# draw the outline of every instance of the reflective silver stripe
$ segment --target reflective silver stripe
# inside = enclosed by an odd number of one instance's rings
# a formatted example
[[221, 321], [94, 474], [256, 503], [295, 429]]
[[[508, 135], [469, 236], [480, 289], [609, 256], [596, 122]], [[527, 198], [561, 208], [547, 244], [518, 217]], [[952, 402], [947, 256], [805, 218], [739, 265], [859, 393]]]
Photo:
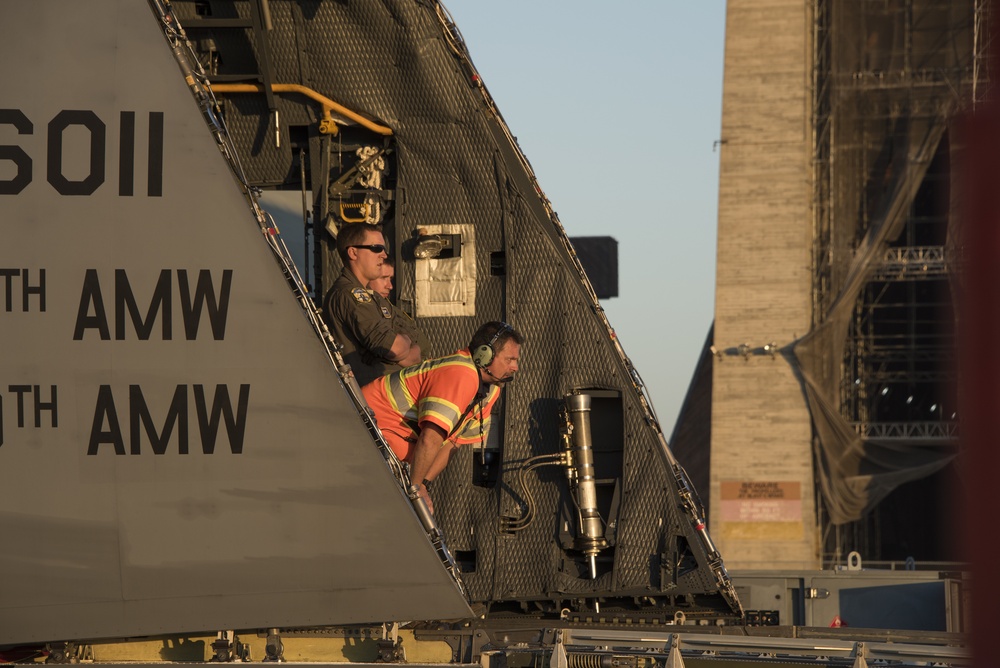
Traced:
[[[385, 389], [387, 398], [395, 411], [407, 418], [413, 410], [414, 401], [408, 390], [406, 383], [401, 377], [403, 373], [394, 373], [385, 377]], [[411, 417], [415, 418], [415, 414]]]
[[491, 412], [496, 398], [500, 391], [499, 387], [495, 385], [490, 387], [489, 394], [483, 399], [481, 404], [469, 415], [454, 439], [455, 443], [462, 444], [471, 443], [486, 439], [490, 429], [492, 418], [491, 414], [487, 414], [482, 424], [480, 422], [480, 416], [487, 410]]
[[426, 361], [385, 377], [385, 386], [386, 396], [393, 409], [402, 416], [403, 421], [417, 434], [419, 416], [430, 414], [454, 428], [456, 422], [461, 416], [463, 409], [440, 397], [426, 397], [418, 405], [410, 392], [407, 380], [433, 371], [443, 367], [453, 365], [469, 366], [473, 363], [467, 355], [454, 354], [449, 356]]
[[466, 420], [457, 438], [465, 442], [479, 441], [481, 437], [487, 433], [490, 427], [491, 421], [491, 416], [487, 416], [484, 422], [481, 424], [478, 418], [471, 416]]
[[460, 418], [462, 413], [462, 409], [452, 403], [438, 397], [431, 397], [421, 400], [419, 407], [419, 416], [433, 416], [448, 425], [450, 425], [448, 431], [452, 431]]

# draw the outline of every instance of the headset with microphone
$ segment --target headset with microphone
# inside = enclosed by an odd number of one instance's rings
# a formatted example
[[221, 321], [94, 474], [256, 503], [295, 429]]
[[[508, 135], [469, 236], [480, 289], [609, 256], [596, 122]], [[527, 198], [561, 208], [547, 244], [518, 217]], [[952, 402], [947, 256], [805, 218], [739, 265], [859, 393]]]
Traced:
[[502, 322], [501, 325], [488, 343], [478, 346], [472, 353], [472, 359], [475, 365], [500, 382], [507, 382], [512, 379], [502, 379], [497, 377], [486, 368], [492, 363], [496, 356], [496, 351], [494, 347], [497, 341], [503, 334], [514, 330], [507, 322]]
[[[508, 332], [514, 332], [513, 327], [505, 322], [501, 322], [500, 326], [488, 342], [475, 348], [470, 354], [476, 367], [494, 379], [497, 383], [506, 383], [512, 381], [514, 377], [497, 377], [487, 368], [495, 359], [497, 352], [494, 347], [499, 338]], [[480, 450], [481, 463], [485, 467], [486, 458], [485, 429], [481, 420], [480, 425]], [[482, 390], [476, 394], [480, 402], [479, 414], [482, 421], [482, 401], [484, 397]]]
[[486, 367], [482, 367], [481, 370], [485, 373], [490, 376], [498, 383], [509, 383], [514, 379], [513, 375], [503, 377], [499, 377], [494, 374]]

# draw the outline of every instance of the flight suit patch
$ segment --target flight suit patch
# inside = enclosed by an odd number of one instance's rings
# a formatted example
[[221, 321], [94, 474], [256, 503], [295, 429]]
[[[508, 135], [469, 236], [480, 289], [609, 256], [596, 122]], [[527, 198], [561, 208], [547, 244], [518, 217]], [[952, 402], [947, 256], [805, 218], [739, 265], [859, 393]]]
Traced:
[[385, 306], [381, 306], [381, 310], [384, 318], [388, 319], [392, 319], [392, 314], [389, 308]]
[[357, 302], [363, 304], [372, 302], [372, 298], [368, 291], [363, 288], [352, 288], [352, 294]]

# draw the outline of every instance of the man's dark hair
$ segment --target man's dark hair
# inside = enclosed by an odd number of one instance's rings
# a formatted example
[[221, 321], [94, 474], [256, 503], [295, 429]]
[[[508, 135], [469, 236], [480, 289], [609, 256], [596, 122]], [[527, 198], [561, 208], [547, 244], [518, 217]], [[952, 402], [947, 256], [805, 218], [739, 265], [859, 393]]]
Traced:
[[[519, 345], [523, 345], [525, 340], [523, 335], [516, 331], [513, 327], [506, 323], [497, 321], [492, 321], [484, 324], [476, 331], [471, 340], [469, 346], [469, 351], [474, 351], [481, 346], [490, 344], [495, 352], [499, 352], [508, 340], [513, 340]], [[497, 340], [493, 341], [495, 335]]]
[[390, 267], [395, 268], [394, 260], [390, 257], [386, 257], [382, 262], [383, 266], [387, 266]]
[[368, 232], [382, 233], [381, 226], [365, 223], [350, 223], [343, 226], [339, 231], [337, 238], [337, 250], [340, 257], [346, 267], [349, 262], [348, 249], [350, 246], [362, 244]]

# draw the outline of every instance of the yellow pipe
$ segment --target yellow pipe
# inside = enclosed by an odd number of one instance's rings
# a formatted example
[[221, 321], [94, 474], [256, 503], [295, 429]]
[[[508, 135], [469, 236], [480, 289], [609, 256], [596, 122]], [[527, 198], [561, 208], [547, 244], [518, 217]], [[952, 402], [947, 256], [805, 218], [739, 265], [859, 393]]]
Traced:
[[[339, 206], [342, 220], [349, 223], [361, 223], [368, 222], [369, 206], [367, 203], [345, 203], [341, 202]], [[362, 215], [359, 217], [348, 217], [345, 210], [349, 208], [358, 209]]]
[[[354, 121], [379, 135], [390, 136], [393, 132], [391, 128], [375, 123], [348, 109], [310, 88], [297, 84], [271, 84], [272, 92], [281, 93], [299, 93], [321, 104], [323, 109], [323, 121], [321, 121], [321, 132], [324, 124], [328, 127], [333, 125], [333, 120], [330, 115], [331, 109], [339, 114]], [[259, 84], [226, 84], [220, 83], [211, 85], [211, 89], [218, 93], [246, 93], [263, 92], [263, 86]], [[327, 129], [326, 134], [336, 134], [336, 128]]]

